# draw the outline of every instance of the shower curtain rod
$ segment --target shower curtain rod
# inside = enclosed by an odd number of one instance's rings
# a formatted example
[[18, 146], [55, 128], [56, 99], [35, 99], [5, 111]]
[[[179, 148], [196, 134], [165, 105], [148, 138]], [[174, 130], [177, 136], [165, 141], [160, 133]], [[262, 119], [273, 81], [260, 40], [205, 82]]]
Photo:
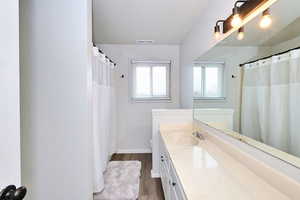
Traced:
[[[112, 64], [114, 64], [115, 67], [117, 64], [111, 60], [108, 56], [105, 55], [105, 58], [109, 60]], [[99, 53], [104, 54], [104, 52], [100, 49], [98, 48]], [[94, 43], [93, 46], [93, 47], [97, 47]]]
[[241, 64], [240, 63], [240, 67], [243, 67], [244, 65], [254, 63], [258, 61], [270, 58], [274, 56], [276, 56], [284, 54], [294, 50], [300, 49], [300, 45], [299, 47], [293, 48], [290, 49], [282, 52], [278, 53], [268, 56], [261, 58], [251, 61]]

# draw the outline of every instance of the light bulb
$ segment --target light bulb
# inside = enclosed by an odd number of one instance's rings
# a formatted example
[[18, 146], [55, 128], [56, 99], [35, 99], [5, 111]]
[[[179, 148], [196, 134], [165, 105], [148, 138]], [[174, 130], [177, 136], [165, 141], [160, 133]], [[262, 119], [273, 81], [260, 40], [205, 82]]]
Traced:
[[216, 40], [220, 39], [221, 35], [220, 32], [215, 32], [214, 35]]
[[238, 41], [239, 40], [243, 40], [245, 36], [244, 32], [239, 32], [237, 36]]
[[265, 29], [271, 26], [272, 22], [272, 19], [270, 14], [269, 9], [268, 9], [264, 11], [263, 14], [263, 15], [260, 21], [260, 24], [259, 24], [262, 29]]
[[235, 14], [232, 19], [231, 22], [231, 26], [235, 28], [240, 26], [242, 22], [242, 20], [239, 14]]
[[218, 40], [219, 39], [221, 35], [220, 30], [220, 26], [218, 25], [216, 25], [214, 29], [215, 40], [216, 38]]
[[245, 36], [244, 27], [240, 27], [242, 28], [239, 28], [237, 38], [239, 40], [243, 40]]

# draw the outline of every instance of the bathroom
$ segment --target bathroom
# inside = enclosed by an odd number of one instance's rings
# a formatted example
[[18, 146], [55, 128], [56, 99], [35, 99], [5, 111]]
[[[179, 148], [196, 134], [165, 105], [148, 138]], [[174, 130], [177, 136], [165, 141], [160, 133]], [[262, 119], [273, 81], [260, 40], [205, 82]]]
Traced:
[[299, 87], [300, 65], [300, 2], [289, 0], [186, 0], [159, 0], [83, 0], [79, 1], [61, 0], [10, 0], [1, 2], [1, 15], [0, 94], [0, 191], [0, 200], [39, 200], [67, 199], [78, 200], [199, 200], [240, 199], [300, 200], [300, 137], [298, 121], [300, 117], [300, 91]]

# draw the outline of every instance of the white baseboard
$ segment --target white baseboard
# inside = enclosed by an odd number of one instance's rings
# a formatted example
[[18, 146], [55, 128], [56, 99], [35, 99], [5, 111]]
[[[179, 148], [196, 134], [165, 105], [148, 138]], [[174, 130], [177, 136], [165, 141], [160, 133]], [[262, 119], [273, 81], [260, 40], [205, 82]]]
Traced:
[[139, 154], [144, 153], [152, 153], [151, 149], [121, 149], [117, 150], [117, 153], [120, 154], [137, 154], [141, 153]]
[[160, 178], [160, 173], [158, 172], [154, 172], [156, 171], [151, 170], [151, 177], [154, 178]]

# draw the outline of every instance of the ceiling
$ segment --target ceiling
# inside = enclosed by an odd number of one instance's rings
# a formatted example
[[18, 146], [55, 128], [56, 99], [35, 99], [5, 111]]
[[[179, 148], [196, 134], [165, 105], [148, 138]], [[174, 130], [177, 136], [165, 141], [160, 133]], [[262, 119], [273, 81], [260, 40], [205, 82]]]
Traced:
[[273, 46], [280, 43], [290, 40], [294, 39], [295, 38], [300, 36], [300, 17], [298, 17], [298, 18], [283, 29], [277, 34], [273, 36], [265, 42], [264, 42], [263, 46]]
[[258, 25], [261, 18], [260, 15], [245, 25], [245, 37], [242, 41], [236, 40], [236, 33], [231, 34], [229, 37], [219, 43], [219, 46], [271, 46], [293, 38], [294, 37], [299, 35], [299, 26], [298, 19], [300, 15], [299, 12], [300, 2], [299, 0], [295, 1], [289, 0], [291, 1], [278, 1], [273, 5], [272, 5], [270, 9], [273, 22], [270, 28], [266, 30], [262, 30]]
[[206, 8], [209, 0], [94, 0], [93, 7], [93, 39], [95, 43], [110, 44], [135, 44], [137, 40], [154, 40], [154, 44], [180, 44], [184, 38], [191, 29], [201, 15], [201, 11]]

